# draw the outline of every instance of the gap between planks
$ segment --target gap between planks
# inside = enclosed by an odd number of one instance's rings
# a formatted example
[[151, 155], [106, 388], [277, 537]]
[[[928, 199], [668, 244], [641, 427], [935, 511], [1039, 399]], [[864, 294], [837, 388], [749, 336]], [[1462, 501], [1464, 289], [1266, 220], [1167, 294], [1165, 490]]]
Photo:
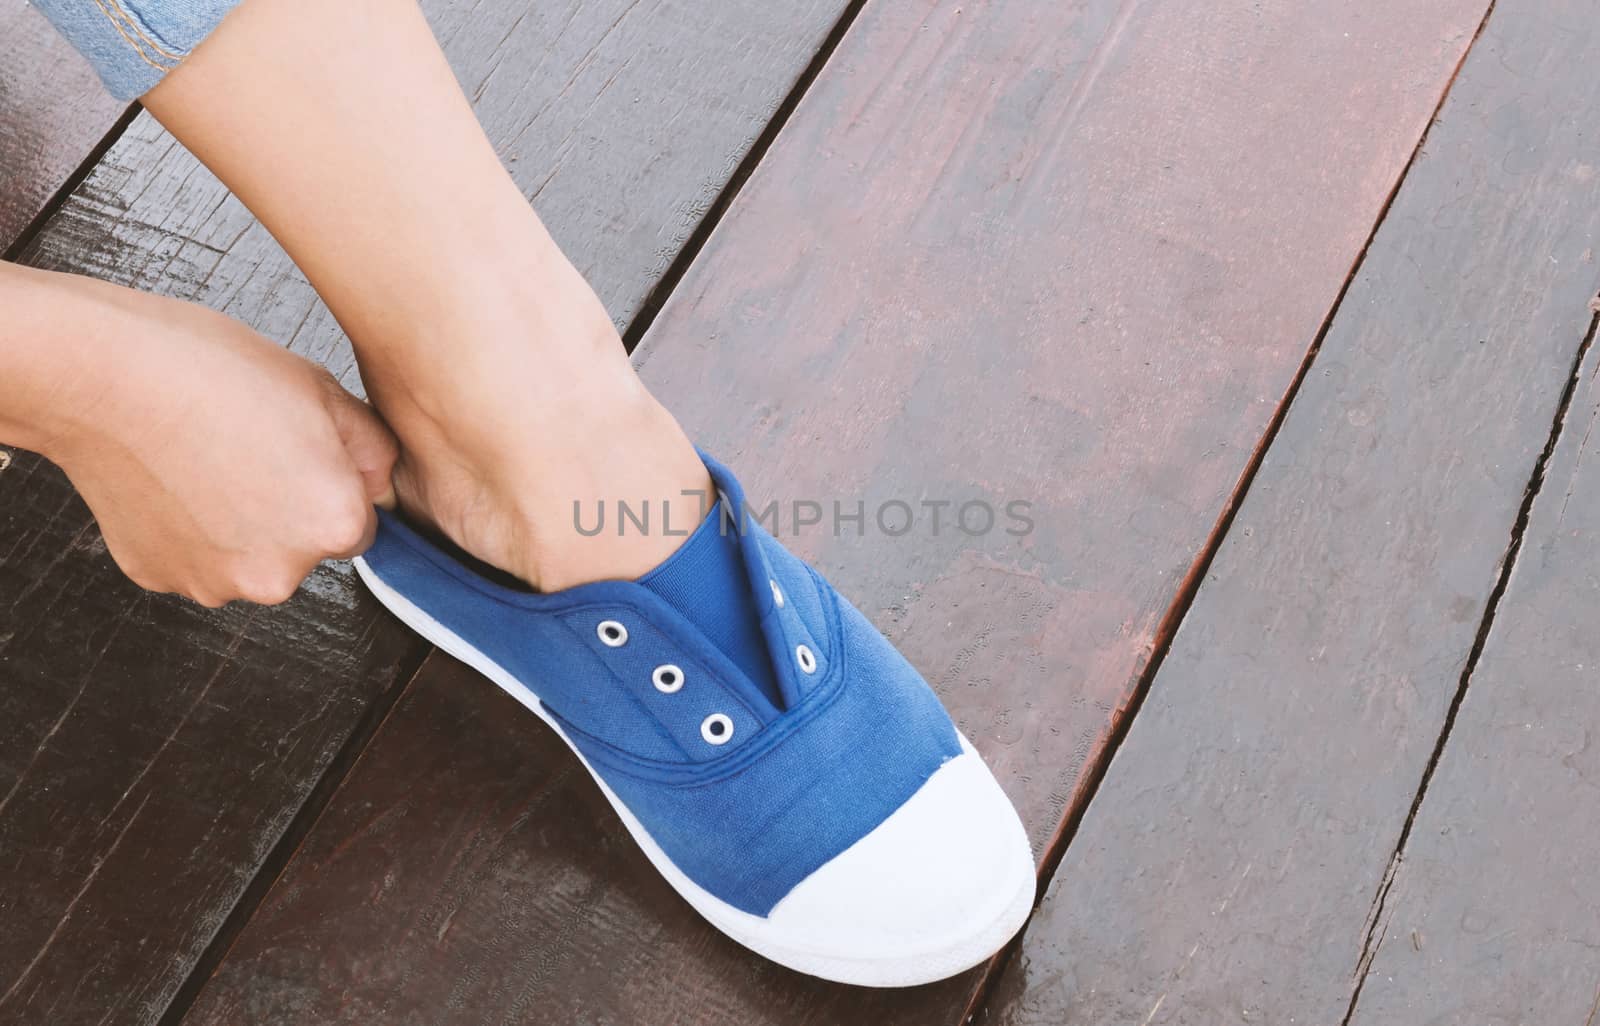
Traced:
[[1600, 312], [1596, 313], [1577, 351], [1570, 374], [1565, 384], [1545, 446], [1534, 465], [1500, 565], [1496, 582], [1484, 610], [1475, 639], [1396, 844], [1373, 899], [1352, 980], [1352, 994], [1340, 1026], [1350, 1026], [1369, 970], [1386, 935], [1385, 909], [1389, 892], [1399, 870], [1410, 835], [1434, 774], [1446, 746], [1493, 627], [1495, 617], [1520, 554], [1533, 508], [1545, 482], [1549, 462], [1556, 450], [1584, 372], [1585, 363], [1600, 326]]
[[624, 348], [631, 354], [647, 333], [688, 270], [694, 263], [736, 198], [761, 162], [864, 8], [869, 0], [850, 0], [812, 59], [775, 112], [654, 288], [649, 292], [623, 337]]
[[[206, 983], [225, 960], [246, 925], [298, 851], [370, 743], [380, 731], [436, 648], [428, 645], [397, 677], [397, 683], [377, 698], [307, 796], [169, 1002], [157, 1026], [180, 1026]], [[733, 203], [836, 50], [869, 0], [850, 0], [817, 51], [654, 288], [622, 336], [625, 349], [631, 353], [648, 330]], [[142, 108], [134, 103], [6, 252], [5, 260], [20, 254], [107, 152]]]
[[[1077, 792], [1078, 800], [1048, 843], [1038, 873], [1039, 881], [1033, 912], [1037, 912], [1050, 883], [1131, 727], [1240, 509], [1303, 384], [1306, 379], [1380, 228], [1424, 147], [1464, 65], [1483, 34], [1498, 0], [1490, 0], [1472, 36], [1441, 90], [1427, 124], [1390, 189], [1335, 298], [1206, 541], [1157, 628], [1148, 660], [1126, 704], [1118, 711], [1106, 743], [1088, 770]], [[986, 964], [958, 1023], [972, 1023], [983, 1010], [1028, 930], [1027, 924]], [[1467, 666], [1473, 666], [1481, 650], [1488, 623], [1506, 582], [1500, 579]], [[1513, 546], [1519, 545], [1532, 501], [1528, 497], [1513, 532]], [[1557, 414], [1557, 432], [1576, 387], [1576, 376], [1569, 382]], [[1442, 734], [1421, 784], [1424, 791], [1445, 739]], [[1466, 686], [1465, 675], [1445, 725], [1446, 735]], [[1554, 444], [1554, 434], [1534, 473], [1541, 478]], [[1402, 846], [1422, 797], [1420, 789], [1400, 840]], [[1573, 372], [1577, 375], [1594, 332], [1593, 325]], [[1391, 874], [1387, 873], [1379, 895], [1386, 891]], [[1515, 554], [1514, 546], [1507, 557], [1507, 571]]]
[[128, 106], [28, 223], [0, 254], [0, 261], [15, 262], [84, 181], [124, 133], [143, 108], [139, 103], [133, 103]]
[[288, 825], [262, 861], [168, 1003], [156, 1026], [177, 1026], [185, 1018], [204, 985], [226, 957], [259, 906], [298, 851], [343, 782], [362, 757], [370, 740], [380, 731], [410, 685], [434, 651], [431, 646], [422, 646], [411, 660], [397, 672], [394, 684], [373, 702], [290, 819]]

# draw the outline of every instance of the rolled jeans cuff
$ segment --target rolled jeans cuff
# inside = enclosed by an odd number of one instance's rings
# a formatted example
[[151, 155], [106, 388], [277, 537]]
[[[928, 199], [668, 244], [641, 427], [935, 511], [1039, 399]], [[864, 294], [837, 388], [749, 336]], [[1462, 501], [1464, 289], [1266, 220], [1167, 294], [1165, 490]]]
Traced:
[[93, 66], [108, 89], [118, 99], [133, 100], [148, 92], [171, 70], [183, 61], [241, 0], [32, 0], [32, 2]]

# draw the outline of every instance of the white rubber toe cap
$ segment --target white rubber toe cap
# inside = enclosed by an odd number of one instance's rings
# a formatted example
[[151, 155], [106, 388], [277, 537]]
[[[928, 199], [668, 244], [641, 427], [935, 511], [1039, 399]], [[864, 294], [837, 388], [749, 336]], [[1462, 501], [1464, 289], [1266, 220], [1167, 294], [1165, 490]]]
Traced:
[[981, 962], [1001, 948], [1025, 922], [1035, 896], [1035, 869], [1026, 833], [1011, 804], [976, 751], [962, 738], [963, 754], [942, 765], [907, 803], [867, 835], [801, 882], [769, 915], [770, 936], [784, 948], [785, 962], [826, 962], [828, 977], [873, 986], [900, 986], [946, 978]]

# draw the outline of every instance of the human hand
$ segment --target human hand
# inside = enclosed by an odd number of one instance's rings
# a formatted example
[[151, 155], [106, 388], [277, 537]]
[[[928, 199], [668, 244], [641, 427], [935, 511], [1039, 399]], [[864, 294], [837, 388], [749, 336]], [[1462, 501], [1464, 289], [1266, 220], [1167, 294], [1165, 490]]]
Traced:
[[97, 325], [94, 367], [80, 368], [73, 383], [55, 388], [55, 408], [70, 407], [44, 452], [65, 470], [98, 519], [108, 550], [129, 577], [148, 590], [178, 592], [213, 608], [236, 598], [268, 604], [286, 600], [321, 559], [357, 555], [369, 545], [377, 524], [373, 504], [393, 503], [390, 475], [398, 452], [394, 437], [368, 406], [351, 396], [323, 369], [273, 344], [232, 319], [197, 306], [76, 279], [65, 286], [85, 303], [78, 322]]

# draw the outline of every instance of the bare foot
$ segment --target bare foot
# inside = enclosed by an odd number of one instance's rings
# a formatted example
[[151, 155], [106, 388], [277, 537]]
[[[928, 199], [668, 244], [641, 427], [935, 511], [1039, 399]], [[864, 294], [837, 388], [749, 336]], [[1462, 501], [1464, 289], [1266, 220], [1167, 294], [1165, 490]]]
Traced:
[[[475, 332], [474, 344], [455, 349], [442, 343], [427, 360], [428, 374], [369, 378], [375, 400], [403, 445], [394, 481], [403, 513], [433, 527], [469, 554], [546, 592], [596, 580], [638, 578], [667, 559], [704, 516], [712, 486], [704, 465], [675, 419], [646, 391], [626, 357], [620, 338], [586, 284], [573, 270], [569, 301], [488, 315], [480, 305], [471, 319], [491, 324], [458, 325], [451, 330]], [[618, 500], [649, 519], [644, 530], [617, 517]]]

